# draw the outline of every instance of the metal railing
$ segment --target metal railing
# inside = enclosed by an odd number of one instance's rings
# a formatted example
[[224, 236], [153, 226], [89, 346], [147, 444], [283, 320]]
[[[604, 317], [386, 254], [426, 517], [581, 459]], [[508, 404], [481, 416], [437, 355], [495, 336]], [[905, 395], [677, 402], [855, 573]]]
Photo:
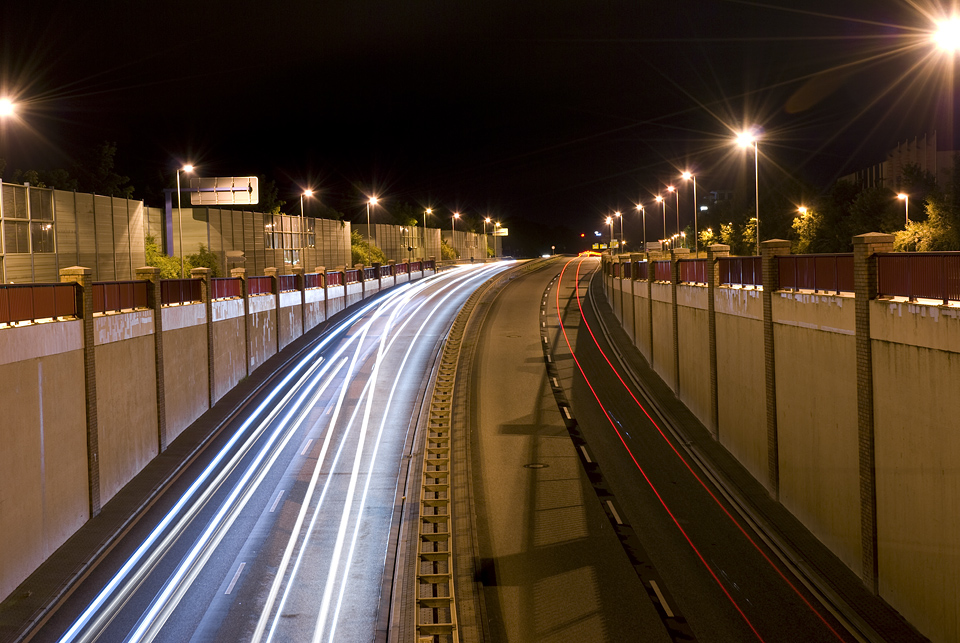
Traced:
[[242, 279], [237, 277], [230, 278], [215, 278], [211, 279], [211, 299], [214, 300], [234, 298], [240, 298], [242, 295]]
[[304, 275], [304, 288], [306, 289], [319, 288], [323, 287], [322, 273], [308, 273]]
[[778, 256], [779, 289], [796, 291], [811, 290], [815, 293], [824, 292], [854, 292], [853, 265], [853, 253], [842, 253], [840, 254], [796, 255]]
[[722, 257], [717, 260], [720, 274], [720, 285], [728, 285], [760, 287], [763, 283], [762, 274], [762, 261], [760, 256], [751, 256], [747, 257]]
[[255, 296], [260, 295], [273, 294], [273, 279], [268, 276], [256, 276], [247, 278], [248, 294], [250, 296]]
[[610, 275], [614, 278], [620, 278], [621, 272], [621, 264], [617, 262], [611, 262], [610, 267]]
[[654, 280], [660, 282], [672, 282], [671, 267], [671, 261], [653, 261], [654, 269]]
[[410, 262], [410, 272], [421, 272], [422, 270], [422, 264], [420, 261]]
[[624, 279], [632, 279], [632, 265], [630, 262], [622, 263], [622, 274]]
[[198, 302], [202, 301], [201, 284], [201, 279], [167, 279], [160, 282], [161, 296], [161, 305], [165, 306], [176, 305]]
[[404, 274], [409, 274], [409, 264], [405, 262], [404, 263], [396, 264], [395, 267], [395, 275]]
[[689, 283], [708, 284], [708, 265], [706, 259], [682, 259], [678, 260], [679, 266], [679, 283]]
[[295, 274], [290, 274], [286, 275], [278, 275], [278, 284], [279, 292], [289, 292], [298, 290], [296, 276]]
[[378, 279], [377, 273], [377, 269], [373, 267], [365, 267], [363, 270], [363, 280], [365, 281]]
[[344, 281], [344, 276], [343, 272], [335, 271], [325, 273], [325, 282], [326, 286], [338, 286], [343, 285]]
[[905, 296], [911, 302], [919, 298], [940, 300], [944, 306], [951, 301], [960, 301], [960, 252], [938, 252], [936, 253], [877, 253], [877, 288], [879, 296]]
[[435, 272], [436, 267], [435, 263], [436, 264], [435, 260], [428, 260], [422, 263], [424, 263], [424, 268], [428, 270], [434, 270]]
[[380, 277], [388, 277], [393, 276], [392, 268], [393, 270], [393, 265], [384, 265], [380, 267]]
[[649, 266], [647, 261], [639, 261], [634, 263], [636, 268], [632, 270], [633, 278], [637, 280], [646, 281], [648, 278], [648, 268]]
[[132, 281], [93, 282], [93, 313], [118, 312], [146, 308], [148, 304], [147, 295], [147, 281], [141, 280], [130, 280]]
[[33, 322], [39, 319], [73, 317], [78, 315], [77, 304], [78, 286], [73, 283], [54, 283], [52, 284], [10, 284], [0, 285], [0, 324], [7, 324], [25, 321]]
[[360, 271], [355, 269], [344, 270], [344, 283], [349, 284], [356, 283], [360, 281]]

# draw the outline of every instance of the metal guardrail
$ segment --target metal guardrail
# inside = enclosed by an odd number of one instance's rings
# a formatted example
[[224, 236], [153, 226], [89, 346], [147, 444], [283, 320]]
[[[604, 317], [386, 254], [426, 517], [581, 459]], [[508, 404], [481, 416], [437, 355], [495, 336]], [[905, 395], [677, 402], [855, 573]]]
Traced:
[[418, 272], [422, 271], [422, 264], [420, 261], [410, 262], [410, 272]]
[[708, 284], [708, 267], [706, 259], [678, 259], [679, 269], [679, 283], [689, 283]]
[[166, 306], [200, 302], [202, 298], [201, 289], [201, 280], [197, 279], [168, 279], [160, 281], [161, 297], [161, 305]]
[[344, 284], [344, 272], [335, 271], [333, 272], [327, 272], [325, 275], [325, 280], [326, 286], [338, 286]]
[[750, 256], [746, 257], [722, 257], [717, 260], [720, 274], [720, 285], [727, 285], [761, 287], [763, 283], [762, 270], [762, 260], [760, 256]]
[[256, 276], [247, 278], [248, 294], [249, 296], [253, 296], [269, 294], [273, 294], [273, 279], [268, 276]]
[[147, 282], [143, 280], [133, 280], [129, 281], [93, 282], [93, 313], [120, 312], [126, 310], [132, 310], [146, 308], [148, 304], [147, 295]]
[[671, 261], [653, 261], [654, 269], [654, 281], [661, 282], [672, 282], [671, 265]]
[[0, 285], [0, 324], [8, 324], [26, 321], [33, 322], [39, 319], [53, 319], [78, 316], [77, 301], [78, 286], [73, 283], [54, 283], [52, 284], [8, 284]]
[[948, 305], [950, 301], [960, 301], [960, 252], [939, 252], [935, 253], [877, 253], [877, 276], [878, 296], [906, 296], [910, 302], [919, 298], [940, 300], [943, 305]]
[[298, 290], [296, 276], [295, 274], [290, 274], [286, 275], [278, 275], [278, 284], [279, 292], [289, 292]]
[[360, 271], [355, 269], [344, 270], [344, 281], [346, 284], [350, 284], [359, 282], [361, 278], [360, 275]]
[[212, 300], [234, 298], [238, 298], [242, 296], [242, 278], [213, 278], [211, 281], [211, 296]]
[[649, 265], [647, 261], [639, 261], [634, 263], [635, 267], [632, 271], [633, 278], [637, 280], [646, 281], [648, 278], [648, 271]]
[[304, 275], [304, 288], [307, 289], [318, 288], [322, 288], [324, 284], [323, 283], [322, 273], [308, 273]]
[[363, 280], [365, 281], [378, 279], [377, 270], [373, 267], [365, 267], [363, 270]]
[[815, 293], [832, 291], [837, 293], [854, 291], [853, 253], [839, 253], [841, 254], [793, 255], [777, 256], [779, 280], [778, 288], [785, 290], [811, 290]]

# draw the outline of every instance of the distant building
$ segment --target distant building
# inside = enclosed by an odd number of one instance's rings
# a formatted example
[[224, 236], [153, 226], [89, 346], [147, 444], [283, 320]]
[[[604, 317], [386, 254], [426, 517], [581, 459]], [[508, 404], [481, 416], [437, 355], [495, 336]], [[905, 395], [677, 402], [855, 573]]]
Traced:
[[899, 190], [903, 179], [903, 168], [908, 165], [917, 165], [923, 172], [929, 172], [941, 185], [946, 181], [953, 166], [953, 160], [956, 150], [944, 150], [938, 149], [937, 135], [935, 131], [932, 136], [925, 135], [921, 138], [916, 137], [911, 141], [906, 141], [887, 152], [885, 160], [842, 177], [842, 179], [864, 188], [871, 187], [886, 187], [892, 190]]

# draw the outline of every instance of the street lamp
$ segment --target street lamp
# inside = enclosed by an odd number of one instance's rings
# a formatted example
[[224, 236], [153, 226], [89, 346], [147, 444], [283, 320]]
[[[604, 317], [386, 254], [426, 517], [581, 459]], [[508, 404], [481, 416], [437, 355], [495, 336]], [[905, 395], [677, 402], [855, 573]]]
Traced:
[[179, 251], [181, 267], [181, 279], [185, 279], [184, 268], [184, 256], [183, 249], [182, 226], [182, 206], [180, 188], [180, 172], [191, 173], [194, 168], [191, 164], [187, 164], [180, 168], [177, 169], [176, 177], [177, 189], [178, 211], [178, 223]]
[[0, 118], [10, 117], [14, 115], [16, 111], [16, 105], [11, 99], [7, 98], [0, 98]]
[[937, 31], [933, 34], [932, 39], [940, 49], [951, 53], [960, 49], [960, 18], [950, 18], [952, 19], [942, 21], [937, 24]]
[[641, 204], [636, 204], [636, 210], [641, 212], [642, 216], [643, 232], [643, 252], [646, 252], [646, 247], [647, 241], [646, 237], [645, 214], [645, 207]]
[[745, 149], [753, 147], [755, 159], [755, 189], [756, 211], [756, 254], [760, 255], [760, 234], [759, 227], [760, 223], [759, 208], [759, 182], [758, 159], [758, 137], [752, 129], [750, 130], [745, 130], [737, 134], [737, 142], [739, 146]]
[[671, 192], [676, 194], [676, 211], [677, 229], [678, 234], [680, 230], [679, 215], [679, 192], [674, 186], [670, 185], [671, 186], [667, 186], [667, 191]]
[[909, 222], [909, 195], [905, 193], [901, 193], [896, 196], [900, 200], [905, 200], [905, 227]]
[[624, 244], [623, 229], [623, 219], [621, 211], [616, 211], [613, 215], [620, 220], [620, 226], [621, 230], [619, 251], [620, 250], [622, 253]]
[[424, 210], [423, 225], [423, 239], [422, 252], [424, 252], [424, 257], [425, 259], [426, 247], [426, 225], [427, 215], [432, 215], [433, 211], [431, 207]]
[[688, 171], [686, 171], [681, 174], [681, 178], [685, 180], [693, 180], [693, 195], [694, 217], [694, 221], [695, 227], [694, 231], [695, 243], [695, 256], [698, 256], [698, 241], [699, 237], [698, 232], [698, 221], [697, 223], [698, 207], [696, 193], [696, 176]]
[[604, 220], [610, 227], [610, 240], [609, 249], [612, 255], [613, 243], [613, 217], [609, 216]]
[[491, 218], [487, 216], [484, 220], [484, 254], [483, 261], [485, 262], [487, 258], [489, 252], [489, 248], [486, 229], [486, 225], [491, 222]]
[[661, 194], [655, 197], [656, 202], [661, 204], [663, 219], [663, 231], [661, 239], [661, 250], [662, 248], [662, 241], [666, 240], [665, 215], [665, 201]]
[[367, 227], [367, 238], [368, 244], [371, 240], [370, 229], [370, 207], [371, 205], [375, 206], [378, 202], [378, 197], [372, 195], [368, 200], [366, 205]]
[[312, 197], [314, 193], [312, 190], [308, 189], [303, 191], [300, 197], [300, 207], [301, 211], [300, 218], [300, 223], [301, 247], [300, 245], [301, 255], [300, 259], [303, 263], [303, 253], [305, 246], [305, 239], [306, 237], [304, 225], [304, 204], [303, 197]]

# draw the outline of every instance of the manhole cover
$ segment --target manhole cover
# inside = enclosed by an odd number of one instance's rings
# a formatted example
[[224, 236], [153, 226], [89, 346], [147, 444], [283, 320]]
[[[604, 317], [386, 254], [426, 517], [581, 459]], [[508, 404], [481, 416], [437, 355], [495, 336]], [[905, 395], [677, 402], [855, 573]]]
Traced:
[[530, 463], [524, 465], [525, 468], [536, 469], [540, 469], [549, 467], [549, 465], [544, 463]]

